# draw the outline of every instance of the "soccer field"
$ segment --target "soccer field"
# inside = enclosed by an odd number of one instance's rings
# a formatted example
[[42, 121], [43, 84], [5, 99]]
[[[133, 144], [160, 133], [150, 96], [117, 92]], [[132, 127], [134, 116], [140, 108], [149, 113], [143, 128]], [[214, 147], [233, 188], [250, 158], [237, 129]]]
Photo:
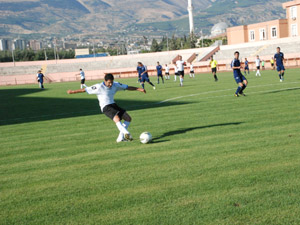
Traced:
[[[41, 91], [37, 85], [6, 87], [0, 87], [1, 110], [0, 129], [0, 224], [181, 224], [300, 224], [300, 83], [300, 69], [288, 69], [284, 80], [281, 84], [276, 71], [262, 71], [262, 77], [255, 77], [254, 73], [247, 76], [249, 84], [245, 92], [248, 96], [237, 98], [233, 96], [237, 86], [231, 73], [218, 73], [219, 82], [215, 82], [211, 74], [196, 75], [196, 79], [185, 78], [184, 87], [179, 87], [179, 80], [175, 83], [172, 79], [152, 90], [150, 85], [146, 84], [147, 94], [126, 91], [117, 93], [116, 102], [127, 110], [133, 119], [129, 129], [134, 138], [133, 142], [116, 143], [118, 131], [114, 123], [101, 113], [96, 96], [87, 94], [67, 95], [67, 89], [79, 89], [79, 83], [65, 83], [45, 84], [45, 90]], [[139, 142], [139, 134], [148, 130], [154, 137], [153, 143], [144, 145]], [[137, 87], [137, 79], [116, 80]], [[93, 85], [96, 81], [88, 81], [86, 85]]]

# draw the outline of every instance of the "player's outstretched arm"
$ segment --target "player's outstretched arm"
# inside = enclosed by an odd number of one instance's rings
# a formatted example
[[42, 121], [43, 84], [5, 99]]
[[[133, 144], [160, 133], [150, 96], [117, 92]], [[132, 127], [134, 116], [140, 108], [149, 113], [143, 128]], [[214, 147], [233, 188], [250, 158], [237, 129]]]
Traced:
[[83, 93], [87, 91], [84, 89], [79, 89], [77, 90], [68, 90], [67, 92], [68, 94], [72, 94]]
[[130, 86], [127, 88], [127, 90], [132, 91], [139, 91], [145, 93], [146, 93], [146, 90], [142, 89], [144, 88], [139, 88]]

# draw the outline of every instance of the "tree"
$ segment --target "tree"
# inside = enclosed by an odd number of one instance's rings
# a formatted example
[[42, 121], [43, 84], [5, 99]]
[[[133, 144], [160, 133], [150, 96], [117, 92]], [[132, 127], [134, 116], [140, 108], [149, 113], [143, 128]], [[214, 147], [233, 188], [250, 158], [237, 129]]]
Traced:
[[159, 45], [156, 39], [154, 39], [152, 40], [151, 51], [153, 52], [157, 52], [161, 50]]

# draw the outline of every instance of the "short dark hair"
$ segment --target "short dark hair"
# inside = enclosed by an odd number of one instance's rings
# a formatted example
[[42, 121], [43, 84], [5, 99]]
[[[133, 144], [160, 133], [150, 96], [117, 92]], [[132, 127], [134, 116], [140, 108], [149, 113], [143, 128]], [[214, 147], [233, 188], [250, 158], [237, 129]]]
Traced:
[[83, 70], [81, 68], [78, 70]]
[[240, 54], [239, 51], [235, 51], [234, 56], [236, 54]]
[[112, 80], [113, 82], [114, 78], [113, 74], [109, 74], [111, 73], [107, 74], [106, 74], [104, 78], [105, 81]]
[[278, 47], [276, 48], [280, 50], [280, 47]]

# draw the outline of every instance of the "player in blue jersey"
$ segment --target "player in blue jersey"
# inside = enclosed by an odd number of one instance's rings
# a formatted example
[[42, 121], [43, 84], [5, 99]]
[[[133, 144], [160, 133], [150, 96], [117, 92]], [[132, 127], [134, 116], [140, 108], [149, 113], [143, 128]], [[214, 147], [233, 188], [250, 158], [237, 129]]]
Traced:
[[43, 73], [42, 73], [40, 69], [37, 74], [37, 77], [36, 78], [39, 84], [39, 87], [42, 89], [44, 89], [44, 84], [43, 86], [44, 81], [44, 77], [45, 77]]
[[280, 51], [280, 47], [277, 47], [277, 52], [274, 57], [278, 73], [279, 73], [280, 82], [282, 82], [284, 79], [285, 68], [284, 65], [284, 54]]
[[245, 63], [244, 71], [245, 77], [246, 75], [247, 70], [248, 72], [248, 76], [250, 73], [249, 67], [249, 63], [247, 59], [247, 58], [245, 58], [245, 61], [244, 65]]
[[161, 76], [162, 82], [163, 84], [164, 82], [164, 80], [162, 70], [163, 69], [159, 62], [157, 62], [157, 64], [156, 68], [157, 72], [158, 82], [157, 82], [159, 85], [159, 79]]
[[140, 68], [141, 75], [140, 82], [144, 90], [144, 83], [147, 82], [152, 86], [155, 91], [155, 85], [151, 82], [150, 81], [148, 74], [147, 66], [143, 65], [140, 61], [138, 64], [138, 65]]
[[141, 81], [141, 79], [142, 67], [140, 67], [141, 62], [140, 64], [140, 62], [136, 63], [139, 65], [137, 65], [138, 79], [138, 83], [142, 82]]
[[240, 97], [238, 96], [241, 95], [245, 96], [245, 94], [243, 92], [245, 88], [246, 88], [248, 83], [247, 80], [244, 75], [242, 75], [241, 71], [242, 67], [239, 58], [239, 53], [237, 50], [234, 54], [235, 57], [231, 64], [233, 71], [234, 78], [237, 84], [239, 85], [236, 91], [234, 96], [236, 97]]

